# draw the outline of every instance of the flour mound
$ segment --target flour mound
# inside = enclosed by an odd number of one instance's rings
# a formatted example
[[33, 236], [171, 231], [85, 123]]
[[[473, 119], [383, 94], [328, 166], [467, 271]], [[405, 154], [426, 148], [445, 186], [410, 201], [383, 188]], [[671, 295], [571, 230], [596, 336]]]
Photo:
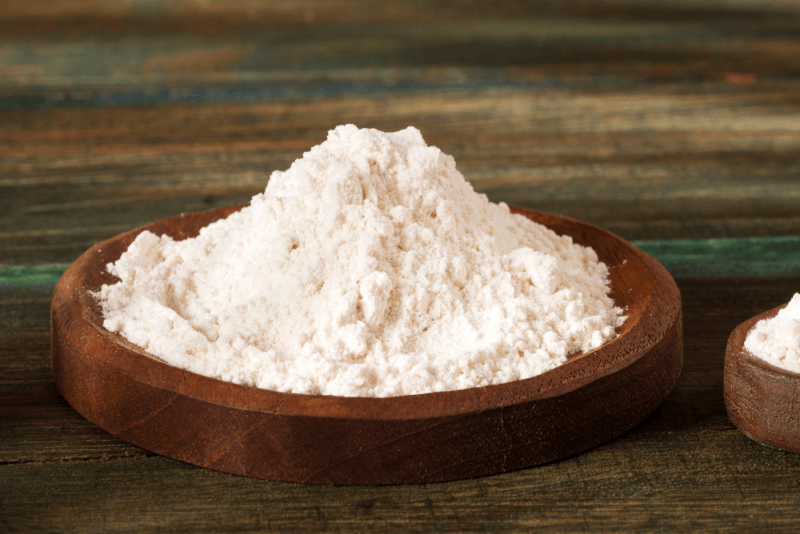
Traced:
[[800, 373], [800, 293], [796, 293], [786, 307], [780, 311], [775, 317], [759, 321], [749, 332], [744, 343], [745, 348], [759, 358], [773, 365], [793, 372]]
[[454, 159], [426, 143], [414, 127], [390, 134], [348, 125], [330, 131], [327, 141], [309, 150], [285, 172], [273, 172], [264, 193], [254, 196], [249, 206], [202, 229], [198, 237], [178, 242], [143, 231], [119, 260], [107, 268], [122, 281], [104, 286], [98, 294], [107, 329], [118, 333], [169, 364], [221, 380], [284, 392], [348, 396], [397, 396], [497, 384], [538, 375], [565, 362], [569, 354], [597, 348], [612, 337], [624, 319], [608, 295], [607, 269], [591, 248], [582, 247], [478, 194], [456, 169]]

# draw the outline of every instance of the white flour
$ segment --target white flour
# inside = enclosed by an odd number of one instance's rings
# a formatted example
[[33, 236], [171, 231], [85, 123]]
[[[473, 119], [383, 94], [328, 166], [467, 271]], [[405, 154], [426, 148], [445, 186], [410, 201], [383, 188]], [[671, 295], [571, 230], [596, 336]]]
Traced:
[[774, 317], [770, 319], [761, 320], [751, 329], [746, 338], [744, 346], [751, 353], [773, 365], [794, 372], [800, 373], [800, 293], [796, 293], [787, 306]]
[[106, 327], [174, 366], [231, 382], [285, 392], [350, 396], [396, 396], [496, 384], [534, 376], [564, 363], [569, 354], [596, 348], [612, 337], [624, 318], [608, 296], [607, 269], [591, 248], [582, 247], [478, 194], [456, 169], [454, 159], [427, 145], [414, 127], [389, 134], [348, 125], [330, 131], [327, 141], [311, 149], [285, 172], [273, 172], [264, 194], [256, 195], [248, 207], [201, 230], [199, 237], [178, 242], [143, 231], [109, 271], [122, 280], [98, 292]]

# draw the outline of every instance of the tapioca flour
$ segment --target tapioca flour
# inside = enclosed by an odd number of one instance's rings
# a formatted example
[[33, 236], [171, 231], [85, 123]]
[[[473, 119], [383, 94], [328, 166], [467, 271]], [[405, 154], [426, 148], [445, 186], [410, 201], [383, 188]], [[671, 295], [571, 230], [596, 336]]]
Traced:
[[310, 150], [283, 172], [273, 172], [264, 193], [256, 195], [247, 207], [202, 229], [198, 237], [181, 241], [144, 231], [108, 270], [121, 280], [98, 291], [105, 327], [172, 365], [226, 381], [283, 392], [348, 396], [397, 396], [497, 384], [538, 375], [564, 363], [570, 354], [597, 348], [612, 337], [624, 318], [609, 296], [608, 270], [592, 249], [580, 246], [476, 193], [456, 168], [454, 159], [426, 143], [414, 127], [390, 134], [346, 124], [330, 131], [326, 141]]
[[800, 293], [796, 293], [785, 308], [772, 318], [759, 321], [748, 333], [744, 344], [745, 348], [754, 355], [771, 364], [790, 371], [800, 373]]

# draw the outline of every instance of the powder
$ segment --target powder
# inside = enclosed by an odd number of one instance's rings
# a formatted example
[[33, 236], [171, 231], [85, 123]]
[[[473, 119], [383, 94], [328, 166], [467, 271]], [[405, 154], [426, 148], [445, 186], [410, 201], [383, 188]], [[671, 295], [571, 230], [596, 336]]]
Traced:
[[609, 296], [608, 271], [592, 249], [577, 244], [477, 193], [457, 170], [453, 158], [428, 145], [414, 127], [390, 134], [346, 124], [329, 132], [327, 141], [311, 149], [285, 172], [273, 172], [264, 193], [256, 195], [247, 207], [202, 229], [198, 237], [179, 241], [142, 231], [118, 261], [107, 266], [121, 281], [98, 291], [106, 329], [117, 333], [171, 365], [226, 381], [284, 392], [348, 396], [397, 396], [497, 384], [538, 375], [564, 363], [570, 354], [595, 349], [614, 336], [624, 318]]
[[800, 293], [796, 293], [786, 307], [772, 318], [759, 321], [750, 331], [747, 336], [744, 345], [746, 349], [759, 358], [773, 365], [793, 372], [800, 373]]

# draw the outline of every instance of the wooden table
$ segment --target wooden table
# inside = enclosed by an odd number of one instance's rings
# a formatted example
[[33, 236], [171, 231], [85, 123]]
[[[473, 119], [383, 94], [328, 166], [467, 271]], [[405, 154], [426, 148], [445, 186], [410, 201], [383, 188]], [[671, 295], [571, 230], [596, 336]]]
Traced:
[[[658, 1], [551, 3], [533, 6], [523, 2], [390, 2], [298, 1], [268, 6], [256, 1], [97, 2], [90, 0], [8, 0], [0, 4], [0, 531], [76, 531], [140, 530], [211, 531], [527, 531], [535, 527], [571, 530], [796, 530], [800, 519], [800, 457], [751, 442], [728, 420], [722, 399], [723, 357], [728, 334], [745, 319], [788, 300], [800, 287], [800, 7], [793, 2]], [[84, 420], [57, 393], [50, 373], [48, 315], [53, 284], [68, 263], [93, 244], [122, 231], [178, 213], [244, 202], [264, 188], [271, 171], [285, 168], [337, 124], [349, 123], [386, 130], [417, 126], [428, 142], [453, 155], [466, 178], [492, 199], [591, 221], [643, 246], [673, 272], [683, 295], [685, 363], [678, 387], [656, 412], [621, 438], [568, 459], [532, 469], [455, 483], [400, 487], [332, 487], [253, 480], [197, 468], [130, 446]]]

